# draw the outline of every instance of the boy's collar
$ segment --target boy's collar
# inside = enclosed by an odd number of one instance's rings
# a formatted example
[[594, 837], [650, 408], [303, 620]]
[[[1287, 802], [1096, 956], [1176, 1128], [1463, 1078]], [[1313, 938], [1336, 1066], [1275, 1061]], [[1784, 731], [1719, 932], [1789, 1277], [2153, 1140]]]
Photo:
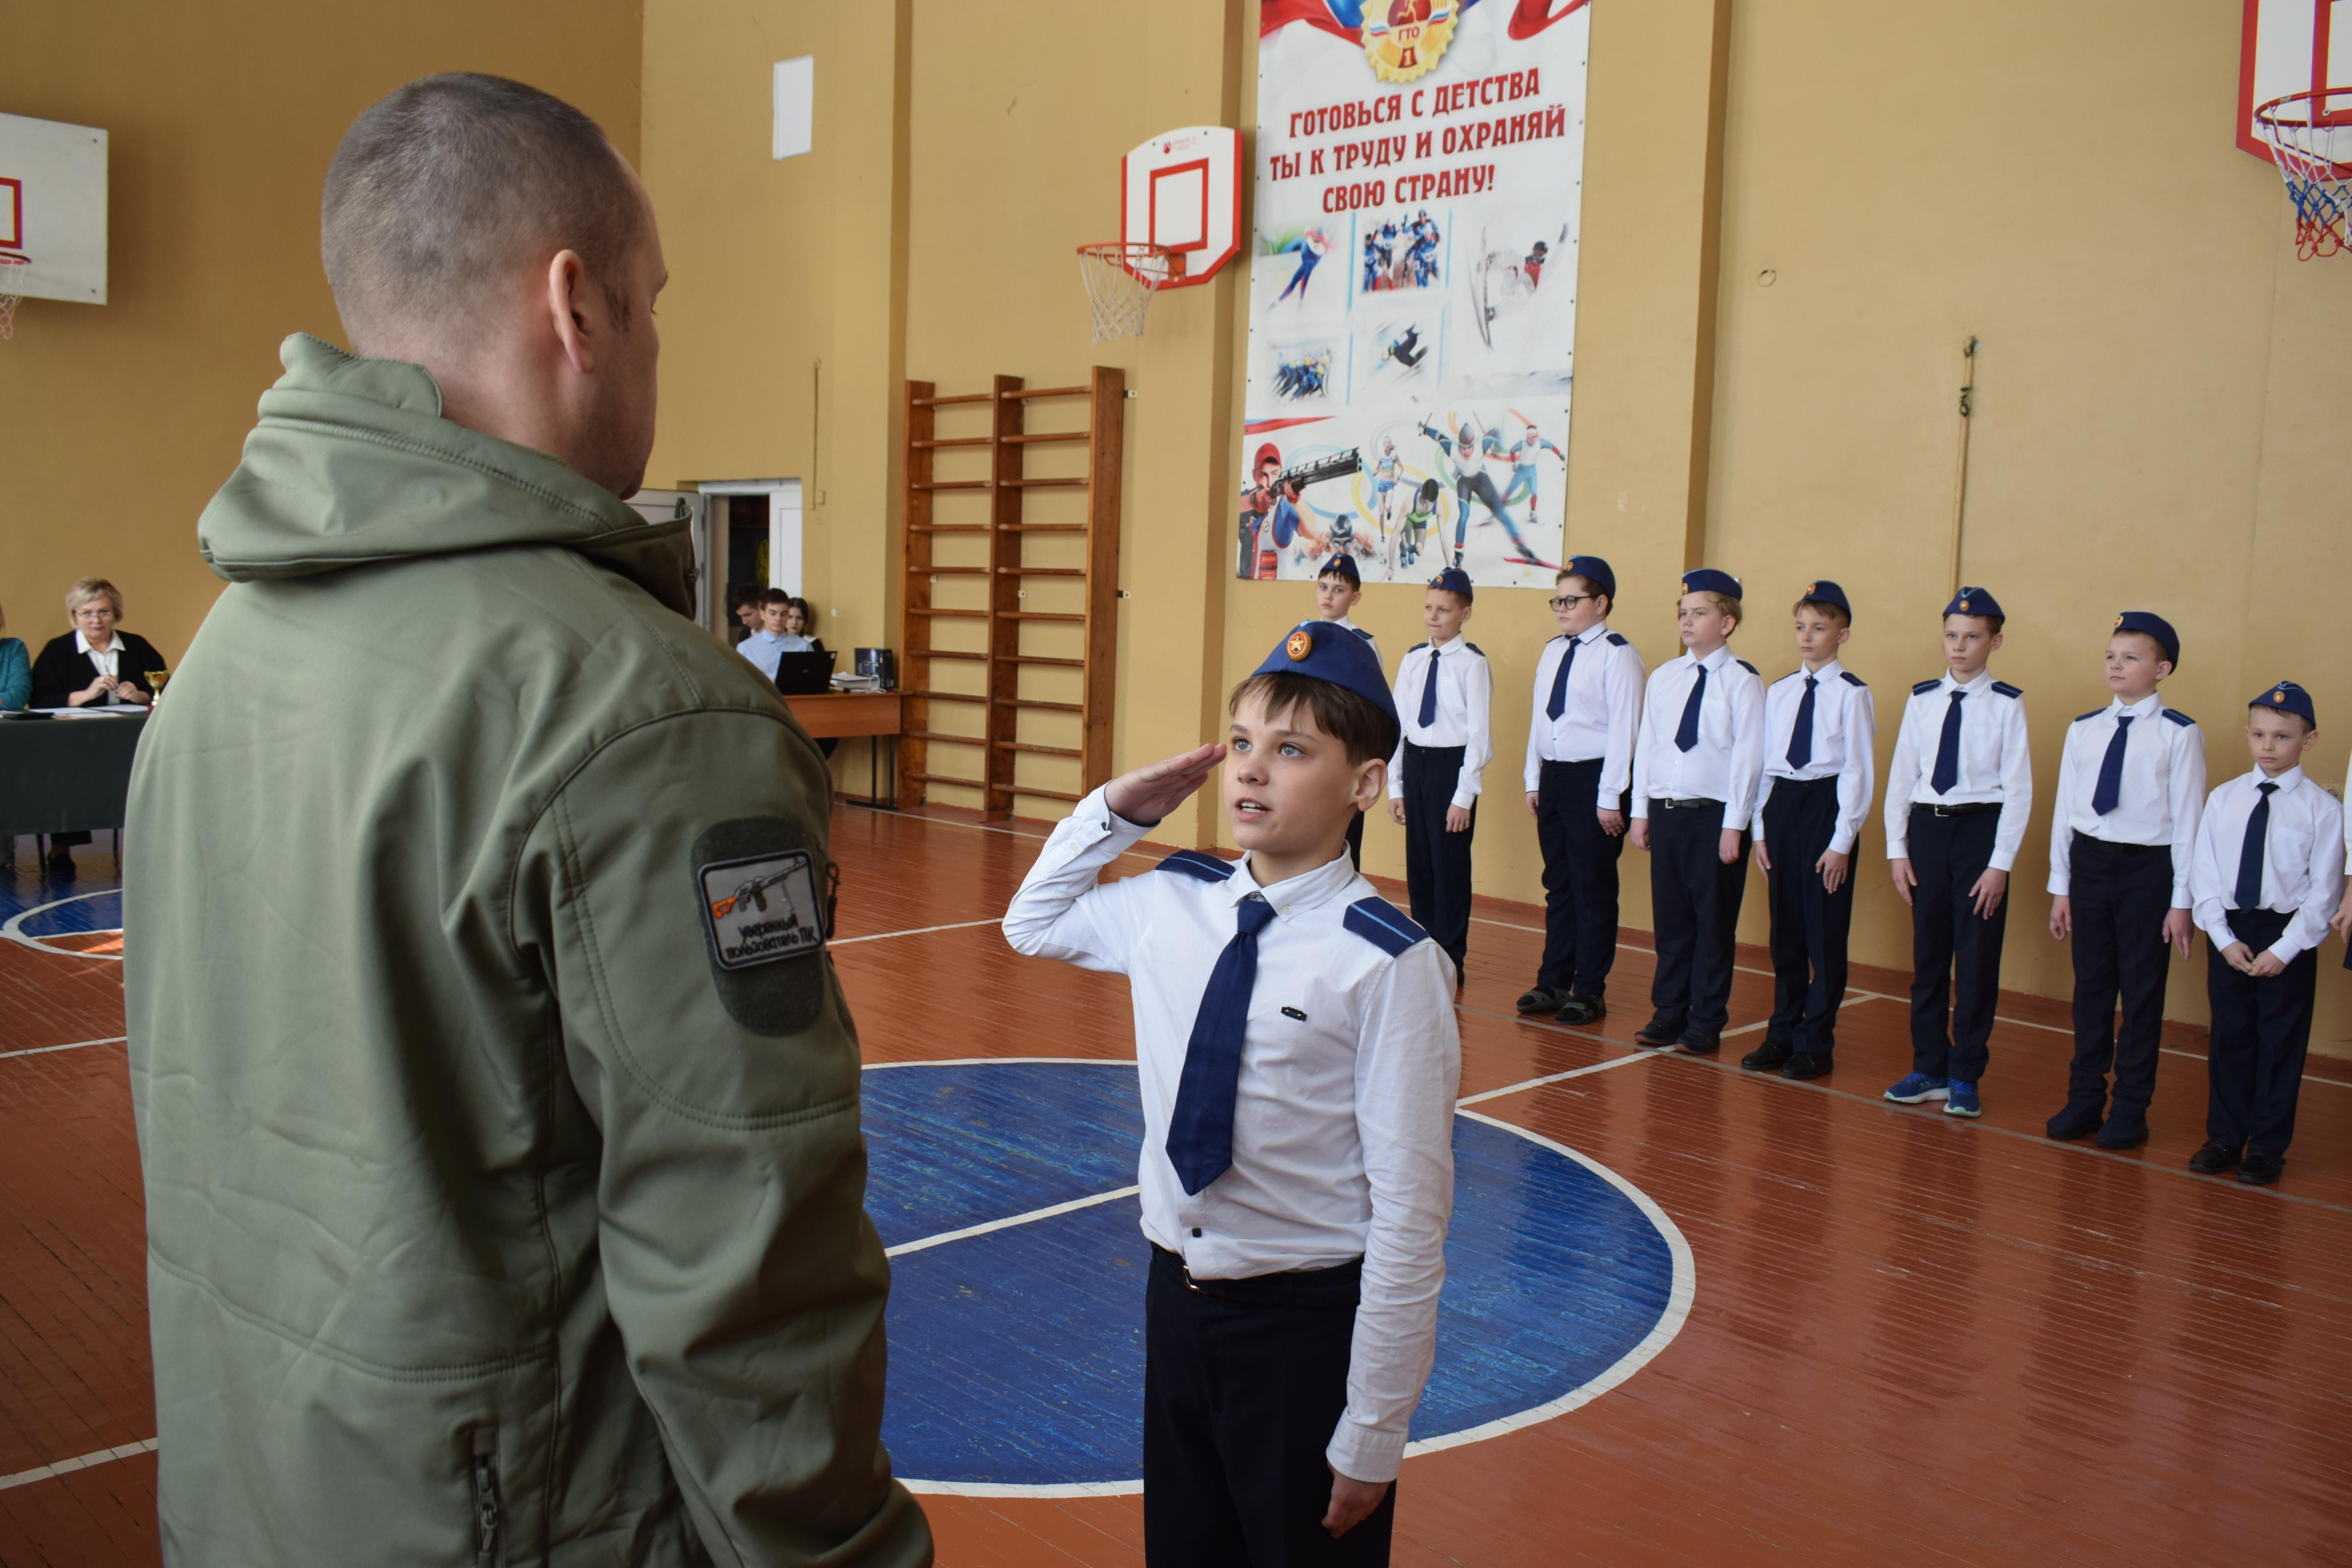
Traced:
[[1686, 647], [1685, 652], [1694, 662], [1708, 668], [1712, 671], [1720, 669], [1722, 664], [1731, 658], [1730, 647], [1727, 640], [1706, 655], [1701, 655]]
[[1344, 845], [1335, 858], [1314, 869], [1268, 886], [1258, 883], [1254, 865], [1255, 852], [1245, 851], [1228, 881], [1229, 902], [1236, 905], [1253, 893], [1263, 893], [1280, 916], [1318, 907], [1348, 888], [1358, 875]]
[[2304, 774], [2302, 764], [2298, 762], [2275, 775], [2267, 774], [2258, 763], [2252, 771], [2256, 785], [2267, 781], [2277, 785], [2282, 793], [2293, 785], [2302, 781]]
[[1797, 673], [1801, 675], [1809, 675], [1818, 681], [1832, 679], [1842, 668], [1838, 657], [1833, 655], [1817, 669], [1807, 668], [1801, 659]]
[[1605, 619], [1589, 627], [1582, 633], [1573, 634], [1572, 640], [1584, 644], [1589, 644], [1605, 636], [1609, 628]]
[[1943, 678], [1948, 689], [1958, 689], [1973, 693], [1979, 688], [1990, 682], [1990, 665], [1979, 669], [1972, 676], [1962, 681], [1948, 666]]
[[1444, 648], [1454, 646], [1463, 640], [1464, 633], [1458, 629], [1454, 637], [1442, 641], [1432, 637], [1427, 645], [1433, 653], [1442, 652]]
[[[2153, 716], [2153, 710], [2148, 707], [2152, 703], [2160, 705], [2160, 690], [2148, 692], [2145, 697], [2128, 701], [2119, 693], [2111, 693], [2111, 706], [2114, 710], [2129, 713], [2134, 717]], [[2149, 710], [2146, 714], [2142, 710]]]

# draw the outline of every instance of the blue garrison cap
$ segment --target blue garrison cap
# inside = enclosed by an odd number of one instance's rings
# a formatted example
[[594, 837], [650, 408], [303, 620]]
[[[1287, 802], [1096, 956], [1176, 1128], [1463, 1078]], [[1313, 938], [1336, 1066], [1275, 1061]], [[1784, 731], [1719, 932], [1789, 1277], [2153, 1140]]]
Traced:
[[1947, 616], [1955, 615], [2005, 619], [2005, 613], [1989, 590], [1975, 586], [1962, 586], [1942, 613]]
[[1327, 621], [1300, 622], [1252, 674], [1291, 673], [1328, 681], [1363, 697], [1394, 721], [1400, 717], [1378, 658], [1368, 642], [1349, 628]]
[[1735, 598], [1743, 598], [1743, 589], [1739, 580], [1729, 574], [1711, 568], [1699, 568], [1683, 573], [1681, 582], [1681, 593], [1714, 593]]
[[1853, 612], [1841, 585], [1832, 581], [1824, 579], [1808, 583], [1801, 595], [1801, 601], [1831, 605], [1843, 612], [1851, 622]]
[[1475, 598], [1471, 580], [1466, 573], [1458, 567], [1447, 567], [1431, 580], [1428, 586], [1455, 594], [1467, 602]]
[[2279, 681], [2256, 696], [2249, 703], [2249, 709], [2263, 709], [2298, 715], [2313, 729], [2316, 729], [2315, 713], [2310, 695], [2305, 689], [2292, 681]]
[[1589, 555], [1576, 555], [1570, 558], [1563, 568], [1567, 573], [1584, 578], [1601, 593], [1614, 600], [1617, 591], [1612, 570], [1603, 558]]
[[1336, 574], [1343, 577], [1351, 584], [1360, 587], [1361, 580], [1359, 569], [1352, 556], [1345, 551], [1336, 553], [1318, 569], [1318, 577]]
[[2179, 661], [2179, 637], [2171, 625], [2161, 617], [2148, 612], [2129, 611], [2116, 616], [2114, 630], [2132, 632], [2147, 636], [2156, 641], [2167, 660], [2177, 668]]

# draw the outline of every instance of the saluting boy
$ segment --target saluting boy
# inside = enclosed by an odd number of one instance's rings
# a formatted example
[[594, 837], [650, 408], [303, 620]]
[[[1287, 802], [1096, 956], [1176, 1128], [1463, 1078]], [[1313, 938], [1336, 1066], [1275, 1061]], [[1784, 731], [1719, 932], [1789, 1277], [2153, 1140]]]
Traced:
[[2266, 1186], [2278, 1181], [2292, 1132], [2314, 1011], [2318, 946], [2340, 902], [2345, 865], [2343, 806], [2305, 775], [2299, 763], [2315, 738], [2315, 712], [2308, 692], [2292, 681], [2281, 681], [2251, 700], [2246, 735], [2256, 768], [2212, 790], [2200, 819], [2191, 868], [2194, 919], [2209, 938], [2208, 984], [2210, 1008], [2208, 1141], [2188, 1162], [2192, 1172], [2219, 1175], [2235, 1166], [2241, 1183]]
[[1633, 752], [1645, 668], [1637, 649], [1606, 625], [1617, 586], [1610, 564], [1601, 557], [1578, 555], [1559, 571], [1550, 606], [1560, 634], [1547, 645], [1538, 661], [1524, 770], [1527, 805], [1536, 819], [1546, 896], [1545, 943], [1535, 986], [1517, 1000], [1521, 1014], [1551, 1014], [1562, 1024], [1584, 1026], [1606, 1017], [1605, 982], [1613, 963], [1619, 928], [1619, 862], [1626, 829]]
[[[2050, 1138], [2073, 1141], [2091, 1134], [2102, 1149], [2126, 1150], [2147, 1141], [2146, 1112], [2155, 1089], [2169, 947], [2185, 958], [2192, 929], [2189, 871], [2206, 788], [2203, 737], [2193, 719], [2164, 705], [2157, 686], [2177, 668], [2180, 646], [2172, 626], [2151, 612], [2128, 612], [2117, 616], [2104, 658], [2111, 704], [2077, 717], [2065, 736], [2051, 836], [2051, 932], [2057, 941], [2074, 937], [2073, 1023], [2075, 1040], [2067, 1104], [2046, 1124]], [[2114, 1075], [2111, 1108], [2107, 1073]]]
[[[1146, 1304], [1144, 1515], [1147, 1561], [1162, 1568], [1234, 1564], [1386, 1564], [1400, 1458], [1432, 1363], [1454, 1180], [1450, 1140], [1460, 1065], [1450, 963], [1425, 933], [1375, 894], [1341, 852], [1348, 816], [1378, 800], [1399, 722], [1379, 667], [1357, 637], [1326, 624], [1299, 626], [1232, 696], [1229, 740], [1129, 773], [1087, 796], [1054, 832], [1007, 911], [1003, 929], [1016, 951], [1130, 977], [1145, 1136], [1139, 1174], [1143, 1230], [1152, 1245]], [[1098, 875], [1208, 779], [1222, 757], [1225, 810], [1242, 860], [1180, 850], [1153, 871], [1098, 884]]]
[[1906, 1104], [1942, 1100], [1948, 1115], [1974, 1119], [1981, 1114], [1979, 1093], [1997, 1006], [2010, 877], [2032, 812], [2032, 781], [2022, 689], [1989, 677], [1989, 658], [2001, 646], [2006, 617], [1995, 596], [1981, 587], [1963, 586], [1946, 607], [1941, 633], [1948, 673], [1912, 687], [1891, 763], [1885, 813], [1890, 873], [1896, 890], [1913, 911], [1915, 973], [1910, 996], [1914, 1069], [1883, 1094], [1887, 1100]]
[[1451, 566], [1433, 578], [1424, 593], [1423, 621], [1430, 640], [1405, 652], [1396, 679], [1393, 698], [1402, 721], [1402, 737], [1391, 762], [1388, 784], [1391, 818], [1406, 828], [1407, 884], [1412, 914], [1454, 963], [1457, 990], [1463, 981], [1471, 897], [1472, 845], [1483, 769], [1492, 756], [1488, 724], [1492, 677], [1483, 652], [1461, 636], [1475, 600], [1467, 574]]
[[1820, 579], [1807, 586], [1792, 610], [1800, 668], [1766, 692], [1763, 775], [1753, 826], [1756, 861], [1767, 878], [1776, 1003], [1762, 1043], [1741, 1059], [1740, 1068], [1801, 1080], [1821, 1077], [1832, 1068], [1836, 1020], [1846, 984], [1853, 895], [1850, 862], [1871, 803], [1874, 772], [1874, 704], [1864, 681], [1842, 667], [1837, 651], [1851, 638], [1851, 605], [1838, 583]]
[[[1331, 556], [1321, 567], [1316, 584], [1318, 619], [1348, 630], [1361, 640], [1371, 651], [1376, 664], [1385, 668], [1372, 633], [1353, 624], [1349, 613], [1362, 597], [1360, 571], [1351, 554], [1343, 550]], [[1350, 819], [1347, 840], [1351, 863], [1360, 870], [1364, 816], [1360, 811]]]
[[1763, 721], [1762, 684], [1753, 666], [1731, 655], [1727, 645], [1742, 614], [1740, 583], [1727, 573], [1702, 568], [1683, 574], [1677, 627], [1686, 651], [1651, 674], [1645, 690], [1634, 762], [1631, 833], [1634, 846], [1650, 851], [1656, 960], [1653, 988], [1654, 1017], [1634, 1037], [1643, 1045], [1710, 1056], [1719, 1049], [1735, 963], [1735, 932], [1745, 884], [1748, 833], [1760, 781]]

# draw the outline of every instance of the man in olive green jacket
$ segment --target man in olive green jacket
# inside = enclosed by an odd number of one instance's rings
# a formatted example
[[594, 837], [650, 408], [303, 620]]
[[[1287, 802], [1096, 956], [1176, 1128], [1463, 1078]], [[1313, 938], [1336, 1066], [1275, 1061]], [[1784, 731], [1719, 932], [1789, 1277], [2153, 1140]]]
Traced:
[[[359, 358], [296, 335], [238, 468], [198, 524], [205, 558], [228, 582], [141, 744], [126, 833], [126, 963], [132, 1080], [146, 1176], [163, 1549], [172, 1564], [929, 1564], [929, 1532], [879, 1444], [887, 1265], [864, 1206], [858, 1047], [825, 947], [829, 781], [815, 747], [758, 673], [693, 622], [687, 525], [646, 522], [626, 504], [651, 446], [658, 243], [641, 188], [584, 116], [516, 83], [441, 77], [404, 89], [354, 126], [329, 178], [326, 259]], [[438, 243], [447, 276], [404, 293], [401, 271]], [[521, 143], [535, 156], [468, 168], [476, 151]]]

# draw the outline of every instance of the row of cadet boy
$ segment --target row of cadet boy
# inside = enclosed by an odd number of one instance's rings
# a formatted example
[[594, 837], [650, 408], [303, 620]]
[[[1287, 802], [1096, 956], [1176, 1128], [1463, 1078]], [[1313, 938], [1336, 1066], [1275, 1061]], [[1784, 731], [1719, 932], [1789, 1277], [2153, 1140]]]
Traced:
[[[1659, 968], [1642, 1044], [1713, 1055], [1726, 1022], [1736, 925], [1751, 841], [1772, 900], [1773, 1016], [1742, 1068], [1810, 1079], [1832, 1069], [1851, 912], [1851, 858], [1874, 793], [1875, 710], [1867, 687], [1835, 658], [1852, 630], [1852, 608], [1836, 583], [1808, 584], [1797, 609], [1801, 668], [1770, 688], [1726, 646], [1744, 609], [1738, 580], [1706, 568], [1685, 574], [1680, 619], [1687, 651], [1650, 674], [1628, 640], [1606, 626], [1616, 584], [1605, 561], [1580, 556], [1562, 568], [1552, 607], [1561, 627], [1538, 661], [1524, 773], [1546, 864], [1547, 951], [1520, 1009], [1585, 1026], [1603, 1017], [1617, 929], [1615, 862], [1625, 836], [1650, 850]], [[2191, 1164], [2216, 1174], [2252, 1152], [2241, 1179], [2273, 1180], [2291, 1129], [2320, 942], [2343, 894], [2342, 810], [2298, 765], [2315, 722], [2302, 688], [2282, 681], [2251, 703], [2299, 732], [2263, 767], [2213, 792], [2221, 814], [2241, 836], [2259, 802], [2269, 855], [2247, 837], [2199, 845], [2205, 804], [2202, 731], [2154, 691], [2180, 658], [2177, 635], [2159, 616], [2134, 611], [2116, 619], [2125, 658], [2110, 658], [2112, 700], [2070, 725], [2052, 843], [2053, 933], [2075, 938], [2076, 1047], [2068, 1099], [2047, 1130], [2116, 1150], [2144, 1142], [2160, 1030], [2167, 941], [2185, 954], [2192, 922], [2211, 940], [2217, 1075], [2233, 1016], [2257, 1005], [2275, 1015], [2270, 1045], [2247, 1058], [2265, 1089], [2215, 1080], [2208, 1142]], [[2032, 806], [2022, 691], [1986, 671], [2005, 621], [1997, 599], [1967, 587], [1946, 608], [1947, 673], [1912, 688], [1890, 777], [1887, 856], [1914, 917], [1913, 1071], [1885, 1097], [1978, 1115], [2005, 925], [2007, 881]], [[1412, 910], [1461, 968], [1466, 958], [1470, 853], [1480, 774], [1492, 752], [1486, 723], [1492, 671], [1461, 632], [1475, 597], [1466, 575], [1449, 570], [1431, 584], [1423, 616], [1431, 637], [1399, 662], [1394, 693], [1406, 734], [1391, 769], [1391, 811], [1405, 827]], [[1318, 580], [1318, 614], [1371, 639], [1346, 617], [1361, 586], [1342, 557]], [[2232, 989], [2286, 975], [2292, 1005]], [[2243, 875], [2258, 884], [2242, 908], [2235, 900]]]

